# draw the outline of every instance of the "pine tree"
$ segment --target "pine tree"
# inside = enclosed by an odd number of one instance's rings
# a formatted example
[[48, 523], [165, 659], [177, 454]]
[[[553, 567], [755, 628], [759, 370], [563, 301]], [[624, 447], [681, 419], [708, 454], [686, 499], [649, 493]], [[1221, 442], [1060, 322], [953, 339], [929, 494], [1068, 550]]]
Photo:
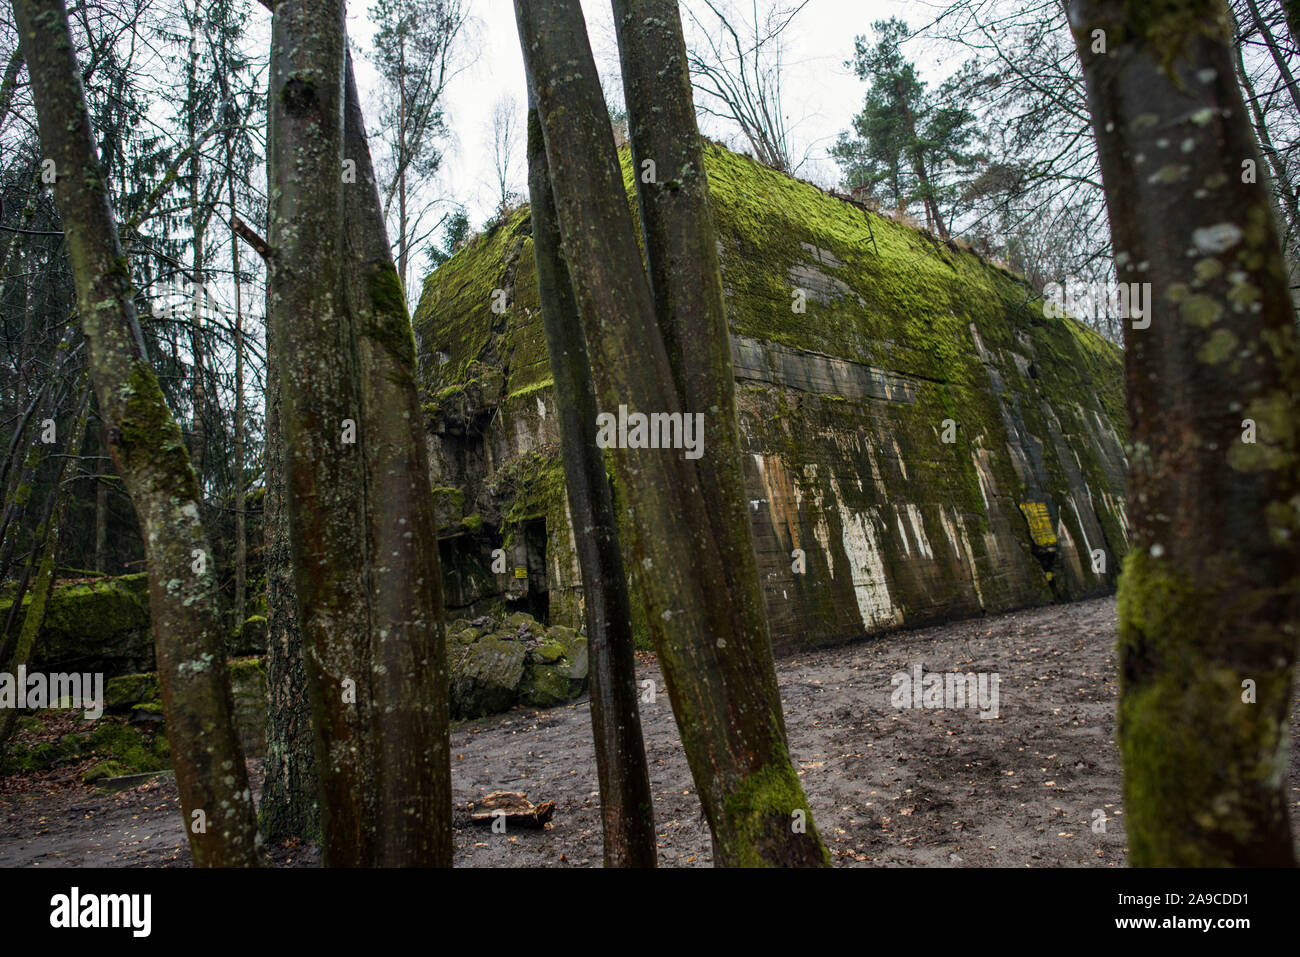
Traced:
[[850, 64], [860, 79], [870, 84], [863, 109], [853, 121], [855, 137], [844, 132], [831, 152], [842, 167], [847, 186], [876, 192], [883, 189], [897, 209], [904, 210], [919, 202], [929, 229], [946, 239], [949, 235], [952, 207], [957, 191], [953, 178], [973, 169], [977, 158], [968, 151], [974, 139], [974, 115], [960, 104], [961, 73], [945, 82], [937, 91], [930, 91], [900, 50], [901, 43], [909, 37], [909, 27], [897, 18], [873, 23], [876, 39], [873, 46], [863, 36], [855, 39], [855, 55]]

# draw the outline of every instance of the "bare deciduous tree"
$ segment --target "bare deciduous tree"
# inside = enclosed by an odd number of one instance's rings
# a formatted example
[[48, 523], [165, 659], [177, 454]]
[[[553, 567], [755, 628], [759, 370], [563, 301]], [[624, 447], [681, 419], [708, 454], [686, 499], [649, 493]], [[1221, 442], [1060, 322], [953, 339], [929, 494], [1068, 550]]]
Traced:
[[[629, 505], [627, 560], [664, 672], [676, 719], [714, 841], [716, 862], [724, 866], [821, 866], [829, 862], [789, 755], [770, 647], [749, 608], [754, 587], [730, 588], [740, 571], [726, 567], [741, 532], [719, 528], [740, 514], [747, 526], [744, 504], [728, 501], [726, 480], [703, 475], [720, 467], [718, 462], [698, 463], [671, 449], [639, 454], [623, 448], [613, 455], [616, 477]], [[516, 0], [515, 7], [525, 64], [537, 102], [565, 254], [587, 342], [598, 400], [603, 409], [626, 406], [671, 416], [687, 414], [700, 393], [681, 396], [636, 239], [611, 130], [578, 0]], [[658, 71], [675, 56], [682, 69], [661, 92], [671, 99], [674, 113], [694, 114], [684, 93], [689, 83], [681, 48], [668, 45], [646, 56]], [[682, 153], [658, 157], [691, 188], [692, 204], [705, 175], [700, 165], [684, 171]], [[722, 407], [698, 414], [712, 421], [710, 433], [735, 427]], [[663, 131], [682, 150], [699, 149], [674, 123]], [[629, 113], [632, 127], [656, 122], [652, 111]], [[702, 359], [710, 363], [716, 354], [710, 345]], [[722, 499], [703, 490], [718, 485]], [[719, 389], [726, 373], [714, 368]], [[719, 435], [724, 455], [729, 444]]]
[[197, 866], [258, 864], [260, 852], [243, 753], [234, 730], [228, 670], [224, 667], [223, 622], [213, 578], [211, 549], [199, 515], [199, 487], [178, 427], [167, 406], [152, 369], [136, 315], [127, 263], [119, 242], [106, 182], [97, 156], [77, 60], [62, 0], [16, 0], [14, 8], [31, 77], [43, 149], [57, 172], [55, 190], [76, 281], [78, 306], [101, 416], [107, 421], [113, 458], [134, 502], [143, 531], [149, 572], [150, 613], [168, 733], [192, 857]]
[[796, 172], [802, 164], [794, 159], [782, 90], [785, 50], [784, 32], [793, 20], [807, 5], [809, 0], [793, 4], [771, 3], [761, 14], [756, 0], [748, 13], [741, 4], [723, 0], [695, 0], [682, 6], [695, 30], [686, 53], [694, 88], [704, 99], [695, 106], [703, 114], [736, 123], [760, 162], [783, 172]]
[[494, 105], [490, 121], [493, 167], [496, 183], [497, 216], [503, 216], [515, 194], [512, 188], [514, 182], [514, 169], [517, 161], [519, 146], [518, 104], [514, 97], [507, 94], [498, 99]]
[[464, 0], [379, 0], [369, 13], [377, 25], [374, 58], [385, 94], [385, 107], [380, 112], [377, 137], [385, 148], [382, 184], [385, 217], [397, 201], [395, 247], [398, 273], [404, 289], [408, 289], [410, 252], [428, 233], [421, 234], [421, 220], [427, 209], [422, 205], [415, 207], [418, 182], [432, 179], [440, 169], [443, 155], [439, 141], [447, 134], [443, 108], [446, 87], [462, 67], [456, 57], [456, 43], [466, 26], [468, 16]]

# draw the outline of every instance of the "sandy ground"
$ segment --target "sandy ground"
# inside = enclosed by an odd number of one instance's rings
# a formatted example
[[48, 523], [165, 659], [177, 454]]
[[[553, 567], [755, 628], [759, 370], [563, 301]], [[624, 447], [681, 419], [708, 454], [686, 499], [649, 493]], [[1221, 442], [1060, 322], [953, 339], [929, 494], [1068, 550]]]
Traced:
[[[838, 866], [1122, 866], [1126, 855], [1118, 754], [1114, 741], [1115, 603], [1105, 599], [955, 623], [782, 659], [777, 663], [792, 748], [817, 825]], [[457, 814], [455, 863], [460, 866], [600, 866], [601, 856], [599, 805], [589, 725], [589, 702], [585, 699], [548, 711], [520, 710], [458, 726], [452, 733], [453, 783]], [[188, 866], [174, 781], [165, 778], [111, 795], [77, 784], [47, 794], [0, 798], [0, 866]], [[656, 682], [656, 701], [642, 705], [661, 866], [709, 866], [710, 844], [657, 666], [648, 657], [639, 664], [640, 677]], [[977, 709], [901, 709], [891, 706], [891, 676], [920, 664], [928, 672], [996, 672], [1000, 677], [998, 719], [982, 720]], [[468, 823], [468, 806], [494, 790], [523, 791], [534, 802], [555, 801], [554, 819], [544, 831], [513, 829], [502, 835]], [[276, 864], [310, 867], [319, 861], [314, 846], [273, 847]], [[1292, 750], [1292, 809], [1300, 809], [1300, 749]], [[260, 786], [261, 762], [250, 762], [250, 773]]]

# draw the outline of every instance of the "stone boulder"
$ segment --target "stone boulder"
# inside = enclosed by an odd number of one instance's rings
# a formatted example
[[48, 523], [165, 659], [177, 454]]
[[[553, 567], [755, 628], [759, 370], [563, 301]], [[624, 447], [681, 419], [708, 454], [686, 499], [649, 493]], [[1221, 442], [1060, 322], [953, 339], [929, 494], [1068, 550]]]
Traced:
[[527, 651], [522, 643], [490, 634], [481, 637], [466, 646], [452, 667], [451, 686], [451, 708], [453, 716], [471, 718], [507, 710], [514, 703], [524, 673]]
[[[42, 625], [33, 648], [29, 670], [57, 672], [98, 672], [111, 676], [150, 670], [154, 665], [154, 649], [150, 627], [147, 576], [142, 573], [112, 578], [89, 579], [58, 584], [51, 592]], [[0, 616], [7, 616], [12, 601], [0, 599]], [[31, 601], [29, 592], [23, 605]]]
[[570, 701], [585, 692], [587, 679], [587, 640], [571, 628], [560, 626], [549, 628], [524, 613], [514, 613], [502, 619], [483, 617], [472, 620], [459, 619], [449, 623], [447, 646], [451, 675], [451, 717], [458, 719], [474, 718], [507, 710], [518, 703], [534, 707], [551, 707]]
[[[236, 728], [246, 757], [260, 757], [265, 755], [267, 711], [267, 682], [263, 660], [258, 657], [230, 661], [227, 666], [229, 670]], [[106, 714], [128, 717], [135, 724], [162, 723], [161, 691], [156, 672], [120, 676], [107, 680], [104, 692]]]

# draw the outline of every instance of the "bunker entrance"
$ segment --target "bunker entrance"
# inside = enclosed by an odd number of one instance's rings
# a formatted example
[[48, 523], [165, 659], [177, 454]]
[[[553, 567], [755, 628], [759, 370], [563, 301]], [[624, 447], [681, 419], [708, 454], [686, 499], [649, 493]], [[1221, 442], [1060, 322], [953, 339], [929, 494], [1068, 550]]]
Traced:
[[544, 624], [549, 625], [549, 589], [547, 577], [547, 532], [545, 518], [527, 520], [518, 529], [515, 550], [515, 578], [526, 580], [526, 589], [517, 597], [512, 597], [516, 610], [523, 611]]

